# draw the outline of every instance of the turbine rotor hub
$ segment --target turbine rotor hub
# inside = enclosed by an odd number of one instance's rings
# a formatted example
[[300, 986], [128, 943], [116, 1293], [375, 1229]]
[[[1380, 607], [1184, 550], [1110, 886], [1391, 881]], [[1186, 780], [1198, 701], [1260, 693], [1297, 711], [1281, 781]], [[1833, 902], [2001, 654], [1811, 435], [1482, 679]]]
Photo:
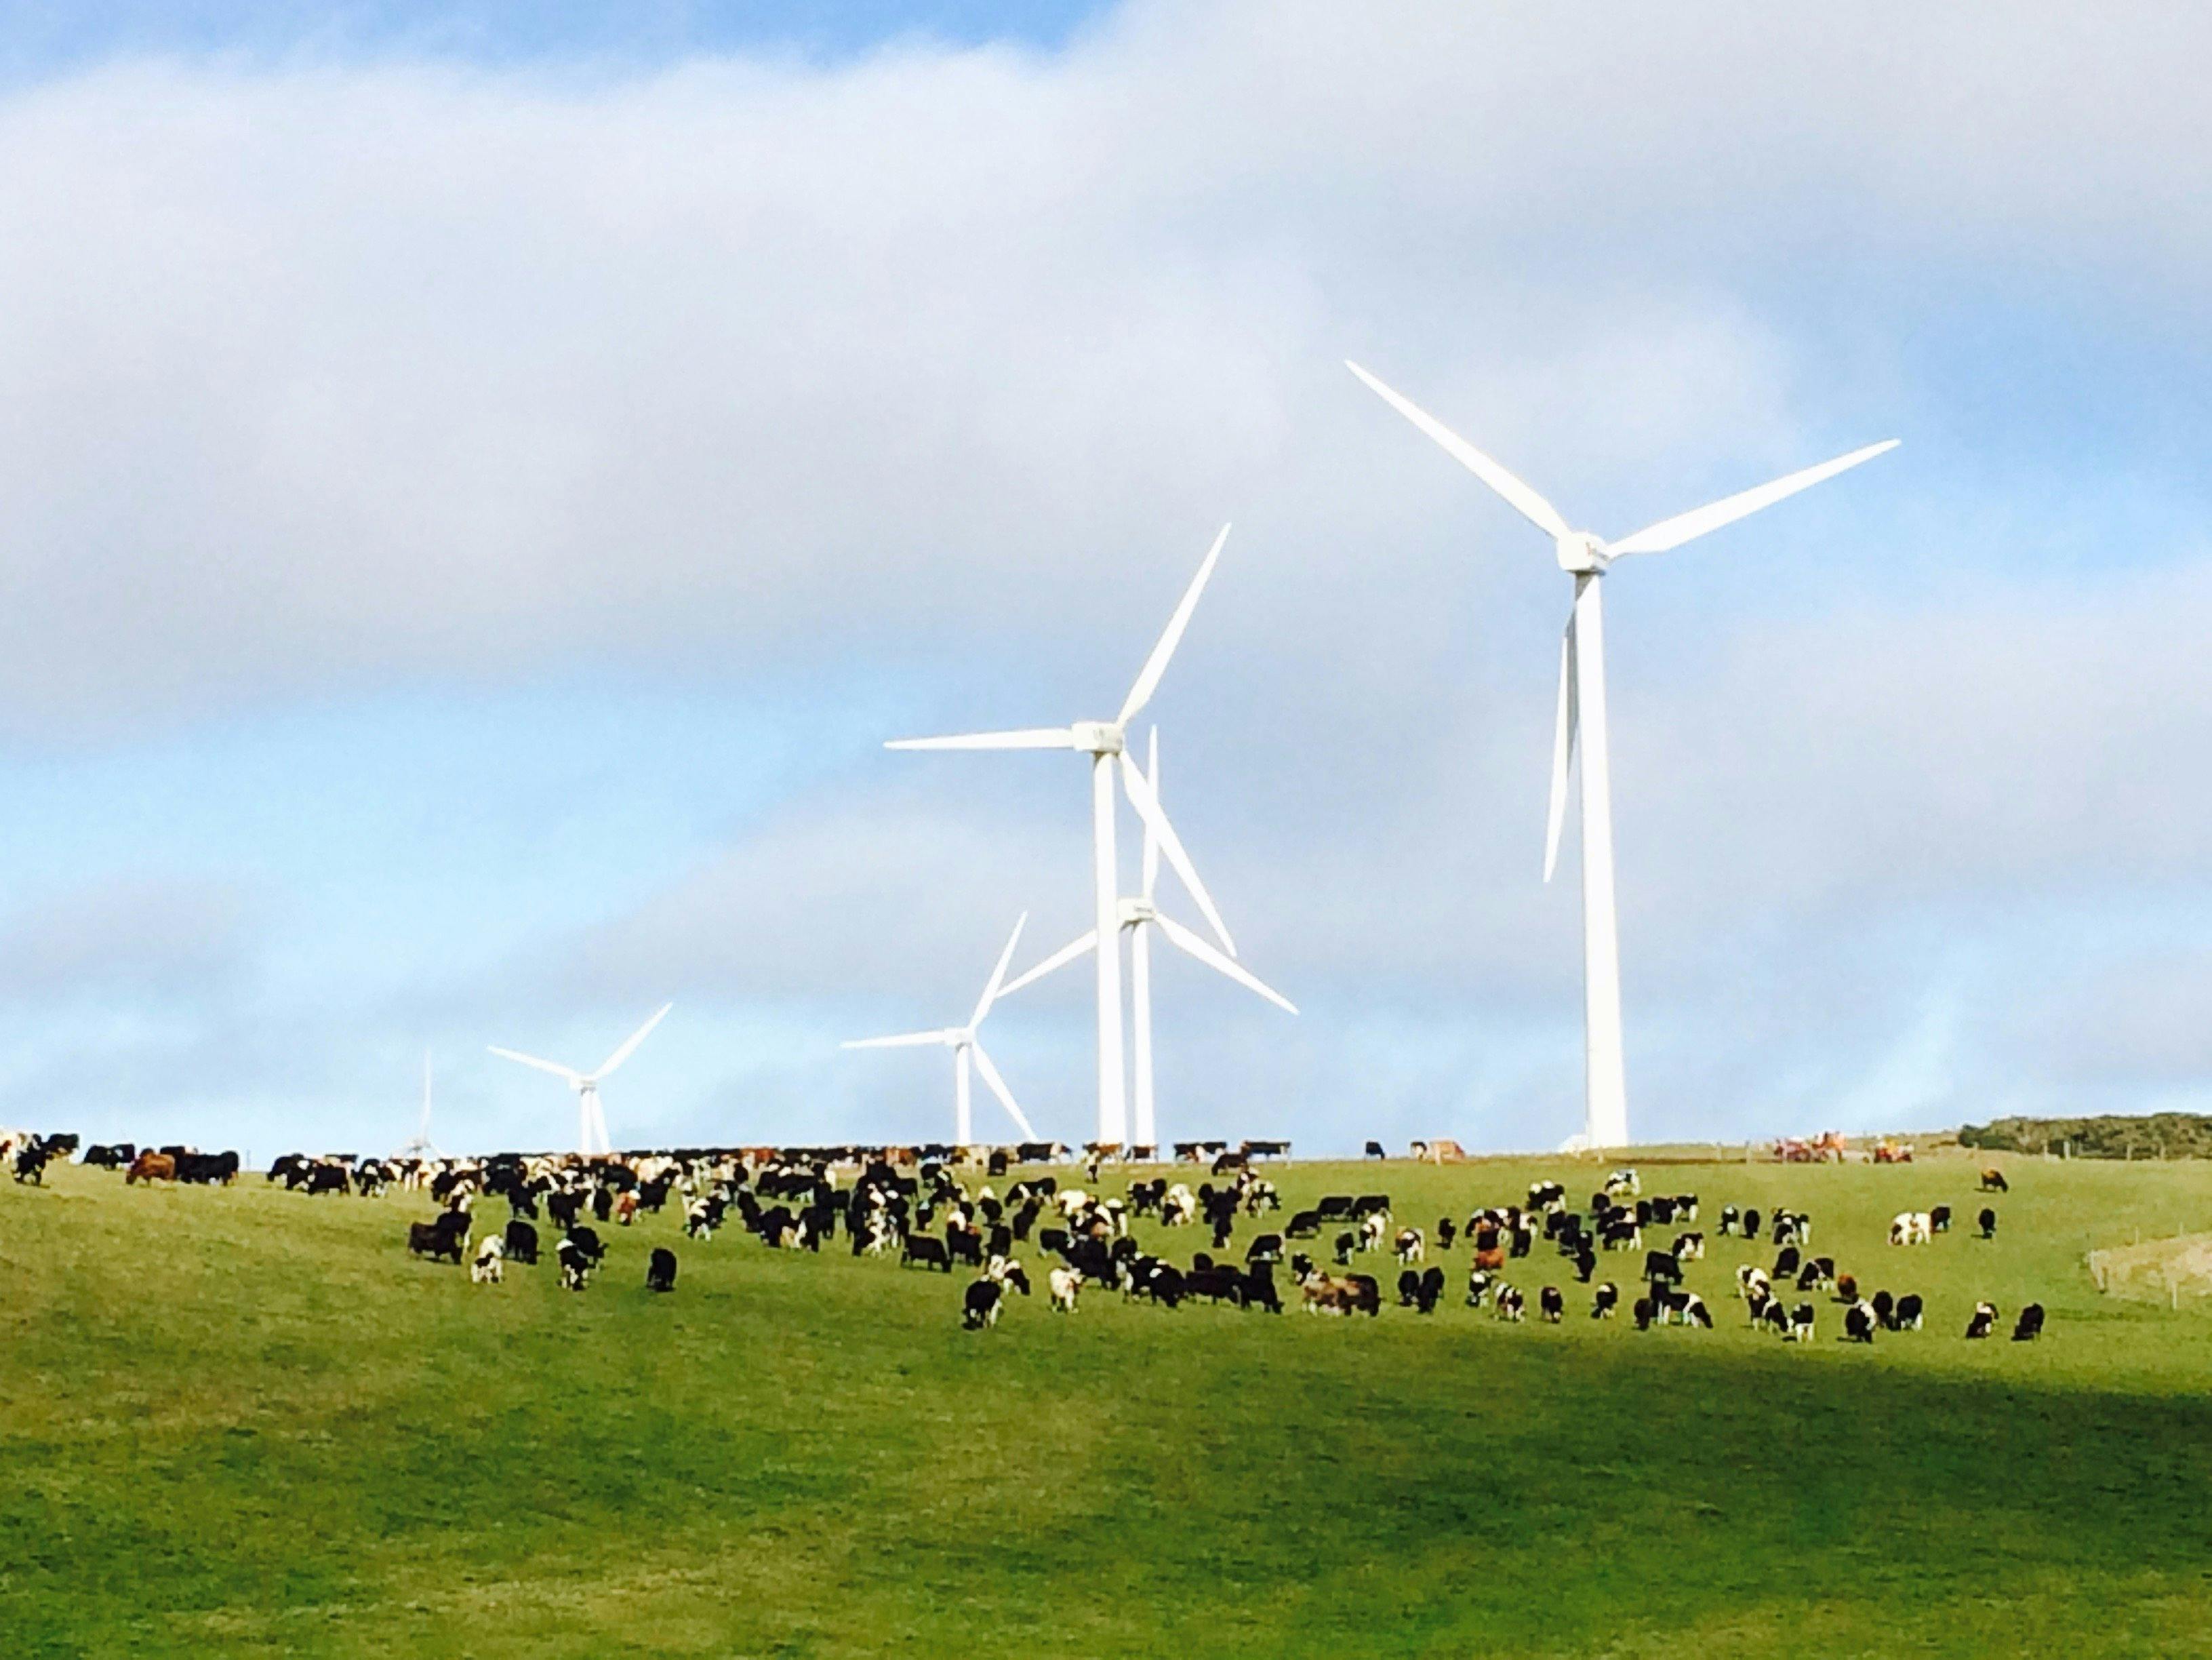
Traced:
[[1077, 722], [1071, 727], [1074, 748], [1097, 755], [1119, 755], [1124, 751], [1124, 735], [1120, 727], [1115, 722]]

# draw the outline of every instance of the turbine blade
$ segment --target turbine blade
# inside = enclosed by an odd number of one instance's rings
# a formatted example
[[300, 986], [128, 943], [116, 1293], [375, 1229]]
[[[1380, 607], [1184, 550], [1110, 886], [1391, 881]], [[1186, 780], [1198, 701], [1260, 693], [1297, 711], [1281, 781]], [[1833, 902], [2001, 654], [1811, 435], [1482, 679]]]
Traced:
[[1116, 719], [1117, 725], [1125, 725], [1148, 703], [1182, 636], [1224, 544], [1231, 526], [1224, 524], [1170, 620], [1168, 625], [1139, 672]]
[[1080, 937], [1004, 986], [999, 994], [1000, 1000], [1056, 971], [1062, 967], [1094, 950], [1097, 943], [1097, 930], [1085, 931]]
[[840, 1045], [844, 1049], [864, 1049], [943, 1044], [953, 1035], [950, 1028], [862, 1040], [847, 1041]]
[[[1158, 836], [1147, 820], [1142, 848], [1142, 897], [1149, 903], [1155, 896], [1160, 861], [1160, 852]], [[1155, 800], [1158, 798], [1160, 779], [1158, 730], [1156, 724], [1150, 731], [1147, 776]]]
[[1034, 1141], [1038, 1139], [1033, 1127], [1018, 1105], [995, 1066], [979, 1044], [971, 1043], [969, 1047], [976, 1068], [986, 1084], [1013, 1119], [1025, 1140]]
[[1571, 535], [1571, 528], [1556, 508], [1530, 486], [1359, 366], [1347, 360], [1346, 367], [1374, 392], [1486, 483], [1493, 491], [1554, 540]]
[[1254, 976], [1240, 964], [1223, 955], [1201, 937], [1165, 915], [1158, 915], [1156, 921], [1168, 938], [1188, 954], [1295, 1015], [1298, 1012], [1293, 1004]]
[[1026, 923], [1028, 913], [1024, 911], [1018, 920], [969, 1023], [969, 1031], [979, 1025], [1000, 994], [1009, 964]]
[[1158, 840], [1159, 848], [1227, 951], [1233, 956], [1236, 949], [1220, 915], [1173, 828], [1152, 791], [1150, 784], [1125, 751], [1120, 757], [1125, 791], [1140, 818]]
[[594, 1080], [603, 1079], [629, 1057], [672, 1008], [672, 1002], [665, 1005], [611, 1054], [592, 1075]]
[[1606, 544], [1605, 551], [1609, 557], [1667, 550], [1714, 531], [1896, 447], [1900, 441], [1892, 440], [1870, 446], [1650, 526], [1620, 541]]
[[1018, 730], [932, 738], [887, 741], [885, 748], [894, 750], [1001, 750], [1066, 749], [1073, 747], [1074, 734], [1069, 727]]
[[490, 1053], [562, 1078], [573, 1087], [580, 1085], [583, 1075], [562, 1065], [496, 1046], [488, 1046]]
[[1547, 884], [1554, 871], [1564, 822], [1569, 777], [1578, 729], [1578, 693], [1576, 683], [1577, 667], [1576, 629], [1571, 613], [1562, 639], [1555, 736], [1543, 878]]

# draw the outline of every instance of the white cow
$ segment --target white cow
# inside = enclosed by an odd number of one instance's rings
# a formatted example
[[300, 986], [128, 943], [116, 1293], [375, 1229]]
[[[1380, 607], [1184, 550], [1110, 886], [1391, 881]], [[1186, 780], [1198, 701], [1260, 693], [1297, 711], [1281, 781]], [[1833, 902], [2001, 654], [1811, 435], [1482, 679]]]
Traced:
[[1888, 1242], [1892, 1245], [1926, 1243], [1932, 1240], [1932, 1218], [1929, 1213], [1899, 1213], [1893, 1219], [1889, 1231]]
[[485, 1237], [479, 1245], [471, 1268], [471, 1281], [477, 1284], [498, 1284], [503, 1282], [504, 1243], [500, 1235], [492, 1234]]
[[1083, 1277], [1072, 1268], [1058, 1267], [1050, 1270], [1048, 1278], [1050, 1303], [1053, 1312], [1071, 1313], [1075, 1311]]

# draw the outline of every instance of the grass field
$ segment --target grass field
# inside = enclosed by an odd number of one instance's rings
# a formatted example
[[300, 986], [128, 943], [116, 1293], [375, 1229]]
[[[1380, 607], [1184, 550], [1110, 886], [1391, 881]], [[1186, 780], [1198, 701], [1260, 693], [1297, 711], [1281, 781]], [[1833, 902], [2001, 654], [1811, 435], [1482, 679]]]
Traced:
[[[884, 1262], [772, 1254], [736, 1231], [689, 1245], [672, 1213], [610, 1236], [609, 1272], [584, 1295], [561, 1293], [550, 1268], [512, 1268], [501, 1288], [405, 1256], [403, 1225], [427, 1201], [307, 1200], [248, 1178], [231, 1191], [127, 1189], [111, 1174], [68, 1169], [44, 1192], [0, 1183], [0, 1655], [1014, 1656], [2212, 1654], [2212, 1316], [2100, 1298], [2080, 1262], [2083, 1250], [2212, 1221], [2212, 1166], [2011, 1160], [1999, 1240], [1887, 1248], [1889, 1214], [1948, 1201], [1972, 1218], [1973, 1165], [1646, 1168], [1646, 1191], [1698, 1191], [1707, 1233], [1723, 1202], [1809, 1210], [1815, 1248], [1874, 1287], [1925, 1295], [1929, 1329], [1849, 1347], [1826, 1299], [1818, 1344], [1789, 1347], [1745, 1330], [1729, 1290], [1748, 1248], [1720, 1239], [1691, 1275], [1719, 1320], [1711, 1333], [1594, 1323], [1565, 1263], [1540, 1252], [1513, 1279], [1569, 1286], [1568, 1322], [1509, 1327], [1459, 1305], [1467, 1253], [1449, 1253], [1447, 1307], [1352, 1321], [1131, 1305], [1093, 1291], [1073, 1319], [1017, 1298], [995, 1333], [957, 1329], [958, 1285]], [[1385, 1189], [1424, 1227], [1555, 1174], [1586, 1195], [1590, 1167], [1531, 1160], [1457, 1167], [1298, 1165], [1276, 1173], [1287, 1199]], [[2050, 1309], [2041, 1344], [1962, 1341], [1966, 1311], [1977, 1297]], [[676, 1295], [642, 1291], [644, 1255], [667, 1242], [684, 1261]], [[1177, 1230], [1179, 1260], [1206, 1241]]]

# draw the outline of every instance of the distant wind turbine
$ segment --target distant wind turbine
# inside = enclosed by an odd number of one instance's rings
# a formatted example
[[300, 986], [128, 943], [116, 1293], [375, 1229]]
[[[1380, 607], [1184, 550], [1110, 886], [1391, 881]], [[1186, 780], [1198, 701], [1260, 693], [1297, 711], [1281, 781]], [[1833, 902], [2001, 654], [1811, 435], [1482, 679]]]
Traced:
[[954, 1057], [955, 1092], [954, 1145], [964, 1147], [973, 1144], [970, 1067], [981, 1072], [986, 1083], [1029, 1141], [1037, 1140], [1035, 1130], [1013, 1098], [1003, 1078], [980, 1043], [978, 1029], [1004, 991], [1006, 971], [1027, 920], [1026, 912], [1018, 921], [967, 1024], [963, 1026], [848, 1042], [841, 1045], [847, 1050], [939, 1045], [951, 1049]]
[[1125, 729], [1150, 701], [1186, 629], [1230, 532], [1224, 526], [1115, 717], [1110, 721], [1078, 722], [1067, 727], [893, 741], [885, 746], [896, 750], [1072, 750], [1091, 756], [1094, 842], [1093, 873], [1097, 968], [1098, 1100], [1097, 1140], [1118, 1146], [1129, 1140], [1123, 1065], [1119, 949], [1119, 884], [1115, 846], [1115, 758], [1118, 757], [1123, 791], [1224, 947], [1233, 956], [1235, 947], [1179, 840], [1140, 772], [1126, 753]]
[[591, 1073], [581, 1073], [561, 1064], [496, 1046], [489, 1046], [493, 1054], [560, 1077], [578, 1093], [580, 1115], [579, 1152], [587, 1155], [612, 1152], [605, 1116], [599, 1098], [599, 1084], [624, 1062], [672, 1008], [672, 1003], [665, 1005]]
[[435, 1159], [442, 1156], [431, 1140], [430, 1131], [432, 1104], [432, 1058], [429, 1051], [426, 1049], [423, 1060], [423, 1089], [420, 1122], [417, 1134], [400, 1149], [397, 1157]]
[[[1133, 1145], [1157, 1148], [1151, 983], [1151, 933], [1155, 928], [1185, 953], [1295, 1015], [1297, 1007], [1240, 964], [1158, 908], [1156, 893], [1162, 848], [1148, 821], [1143, 847], [1141, 892], [1138, 897], [1121, 897], [1117, 907], [1120, 927], [1130, 933], [1134, 1116]], [[1046, 976], [1093, 949], [1097, 936], [1094, 928], [1006, 984], [1000, 995], [1008, 995]], [[1160, 778], [1157, 727], [1151, 733], [1146, 780], [1155, 800], [1158, 800]]]
[[1666, 551], [1711, 532], [1895, 447], [1899, 440], [1881, 441], [1658, 523], [1615, 542], [1571, 527], [1553, 506], [1526, 483], [1356, 363], [1346, 364], [1356, 376], [1552, 539], [1558, 563], [1574, 579], [1574, 599], [1562, 646], [1545, 863], [1547, 882], [1554, 868], [1564, 818], [1568, 775], [1580, 738], [1583, 787], [1581, 795], [1586, 1015], [1586, 1142], [1595, 1149], [1628, 1144], [1613, 870], [1601, 581], [1613, 562], [1626, 555]]

